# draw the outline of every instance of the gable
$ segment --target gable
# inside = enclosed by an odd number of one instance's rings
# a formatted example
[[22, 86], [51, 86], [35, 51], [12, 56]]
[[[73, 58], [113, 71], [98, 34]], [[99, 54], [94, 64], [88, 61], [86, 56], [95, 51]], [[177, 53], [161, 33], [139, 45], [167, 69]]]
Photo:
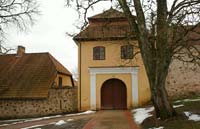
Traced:
[[30, 54], [25, 54], [21, 57], [17, 57], [15, 54], [7, 55], [0, 56], [0, 61], [1, 59], [0, 66], [0, 99], [37, 99], [44, 98], [48, 97], [48, 91], [56, 77], [57, 73], [60, 72], [70, 75], [69, 71], [63, 66], [58, 62], [54, 59], [52, 62], [53, 57], [48, 53], [34, 53]]

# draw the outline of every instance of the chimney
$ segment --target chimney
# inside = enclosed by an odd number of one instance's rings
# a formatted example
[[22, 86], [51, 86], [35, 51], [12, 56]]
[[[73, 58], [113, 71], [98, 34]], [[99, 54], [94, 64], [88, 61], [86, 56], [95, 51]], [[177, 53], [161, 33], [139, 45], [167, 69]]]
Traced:
[[17, 53], [18, 58], [19, 57], [23, 55], [25, 52], [25, 47], [23, 46], [18, 46]]

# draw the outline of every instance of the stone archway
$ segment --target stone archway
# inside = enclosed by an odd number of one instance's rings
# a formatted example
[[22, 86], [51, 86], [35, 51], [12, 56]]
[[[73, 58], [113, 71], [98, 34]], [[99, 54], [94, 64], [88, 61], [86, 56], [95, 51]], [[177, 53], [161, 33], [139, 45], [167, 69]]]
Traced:
[[106, 81], [105, 81], [102, 86], [101, 91], [101, 109], [127, 109], [127, 92], [126, 85], [121, 80], [117, 79], [110, 79]]

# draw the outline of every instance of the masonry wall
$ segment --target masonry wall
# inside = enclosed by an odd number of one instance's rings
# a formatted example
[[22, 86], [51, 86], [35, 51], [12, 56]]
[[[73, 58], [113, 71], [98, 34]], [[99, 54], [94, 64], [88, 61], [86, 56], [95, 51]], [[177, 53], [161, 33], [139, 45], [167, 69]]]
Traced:
[[43, 116], [48, 115], [60, 114], [64, 113], [77, 112], [77, 88], [75, 87], [71, 88], [67, 87], [69, 88], [59, 89], [50, 89], [49, 92], [49, 96], [47, 99], [39, 100], [0, 100], [0, 119], [13, 118], [33, 117]]
[[200, 67], [198, 66], [194, 66], [194, 64], [186, 64], [177, 60], [174, 60], [170, 67], [169, 74], [167, 78], [166, 84], [166, 88], [168, 92], [169, 96], [171, 99], [186, 98], [190, 96], [200, 95]]

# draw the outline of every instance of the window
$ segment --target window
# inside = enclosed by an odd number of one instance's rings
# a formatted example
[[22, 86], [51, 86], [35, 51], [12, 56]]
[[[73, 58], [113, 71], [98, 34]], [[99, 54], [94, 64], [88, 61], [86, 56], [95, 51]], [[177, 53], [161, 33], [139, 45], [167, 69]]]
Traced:
[[101, 46], [97, 46], [99, 47], [94, 47], [93, 50], [93, 60], [105, 60], [105, 47]]
[[133, 59], [133, 45], [123, 45], [125, 46], [121, 46], [121, 59]]
[[59, 88], [62, 88], [62, 77], [59, 77], [59, 83], [58, 81], [59, 85], [58, 83]]

